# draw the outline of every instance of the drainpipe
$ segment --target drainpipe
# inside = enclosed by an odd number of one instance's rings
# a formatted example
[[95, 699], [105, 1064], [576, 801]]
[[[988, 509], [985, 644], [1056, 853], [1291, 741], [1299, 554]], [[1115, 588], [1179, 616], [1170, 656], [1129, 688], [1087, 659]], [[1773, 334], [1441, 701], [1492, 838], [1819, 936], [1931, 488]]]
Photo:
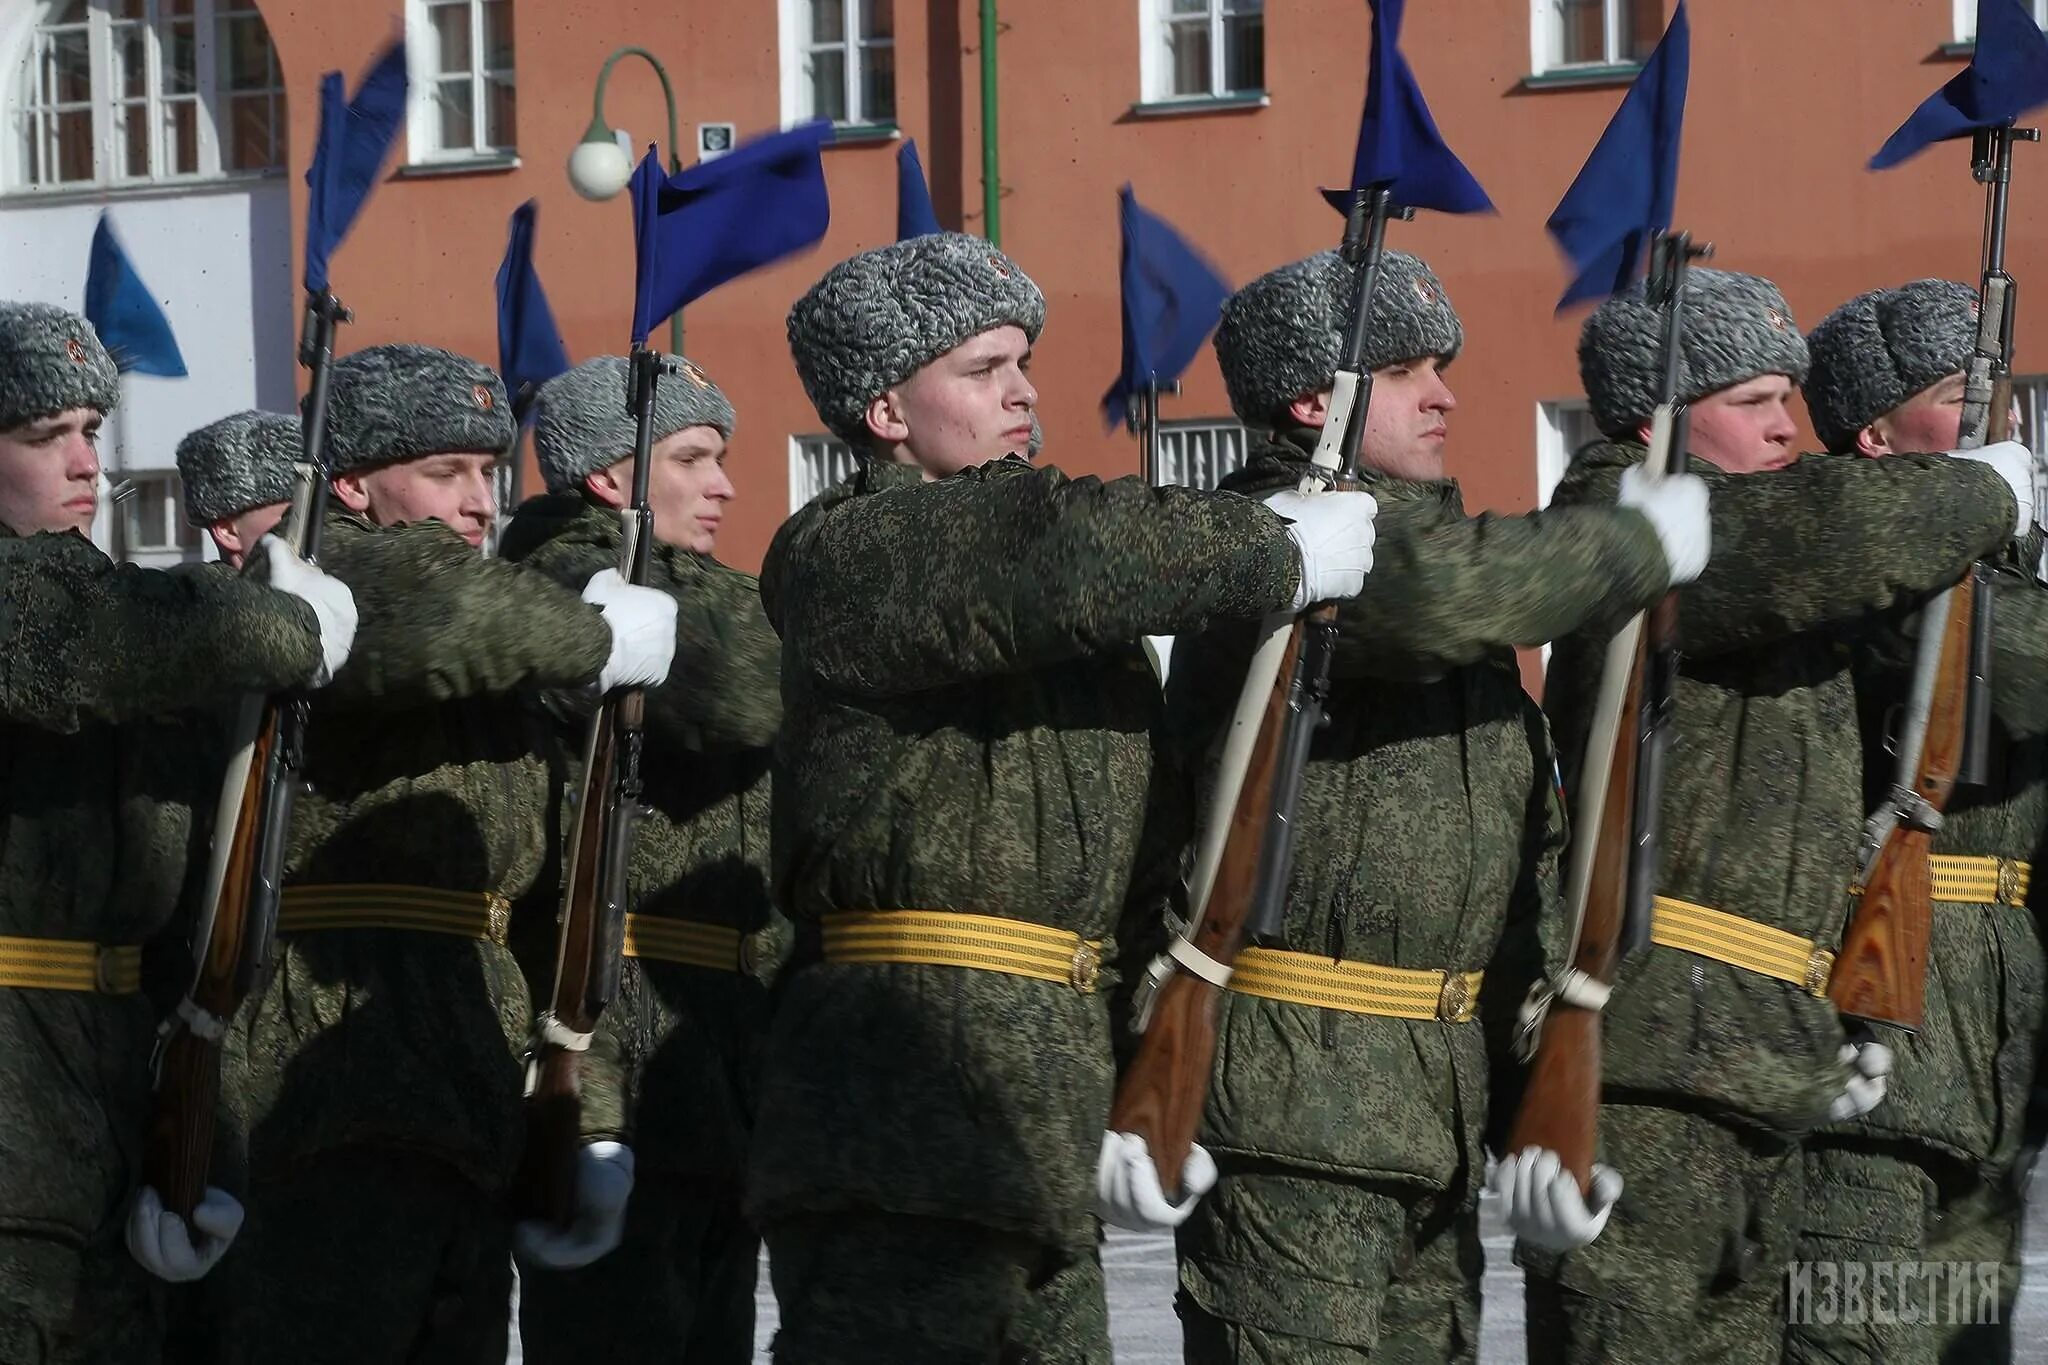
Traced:
[[996, 62], [997, 24], [996, 0], [980, 0], [980, 67], [982, 106], [982, 157], [985, 234], [991, 245], [1001, 245], [997, 66]]

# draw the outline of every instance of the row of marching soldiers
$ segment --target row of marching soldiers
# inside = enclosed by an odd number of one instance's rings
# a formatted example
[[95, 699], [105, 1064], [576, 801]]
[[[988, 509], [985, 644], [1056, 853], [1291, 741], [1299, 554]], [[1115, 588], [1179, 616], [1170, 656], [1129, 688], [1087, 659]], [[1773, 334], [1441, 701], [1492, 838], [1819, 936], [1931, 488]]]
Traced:
[[[2048, 616], [2029, 452], [2014, 443], [1954, 454], [1975, 300], [1967, 286], [1927, 280], [1858, 296], [1803, 335], [1777, 286], [1735, 271], [1689, 273], [1678, 397], [1691, 405], [1690, 473], [1659, 483], [1638, 470], [1662, 377], [1661, 319], [1638, 285], [1584, 323], [1580, 369], [1598, 428], [1542, 513], [1470, 516], [1444, 468], [1462, 323], [1427, 264], [1390, 251], [1371, 308], [1365, 492], [1295, 493], [1329, 410], [1351, 273], [1331, 252], [1273, 270], [1229, 300], [1214, 343], [1234, 409], [1258, 437], [1222, 492], [1070, 478], [1042, 462], [1030, 365], [1046, 303], [1019, 266], [978, 238], [939, 233], [838, 263], [788, 314], [793, 361], [822, 419], [863, 456], [858, 472], [781, 527], [757, 581], [716, 561], [735, 413], [695, 364], [658, 387], [649, 488], [659, 549], [644, 589], [613, 572], [634, 449], [622, 357], [592, 359], [541, 390], [534, 441], [548, 492], [517, 509], [491, 558], [492, 467], [515, 433], [500, 377], [475, 361], [420, 345], [376, 345], [335, 362], [329, 420], [333, 505], [318, 569], [271, 539], [302, 449], [295, 418], [245, 412], [190, 434], [178, 449], [187, 507], [225, 562], [159, 572], [112, 564], [87, 541], [116, 371], [83, 320], [43, 305], [0, 305], [0, 1361], [501, 1362], [516, 1252], [526, 1360], [747, 1361], [759, 1242], [766, 1237], [783, 1362], [1106, 1362], [1101, 1224], [1175, 1230], [1186, 1359], [1199, 1362], [1473, 1361], [1478, 1349], [1481, 1190], [1492, 1179], [1525, 1268], [1531, 1361], [2005, 1360], [2024, 1178], [2044, 1124], [2031, 1103], [2045, 982], [2027, 866], [2048, 825]], [[1105, 1129], [1137, 979], [1186, 922], [1185, 877], [1203, 786], [1262, 617], [1339, 601], [1331, 722], [1313, 741], [1280, 940], [1244, 952], [1228, 985], [1200, 1147], [1163, 1181], [1141, 1139]], [[1607, 1005], [1600, 1161], [1584, 1193], [1551, 1152], [1501, 1150], [1518, 1101], [1525, 1010], [1566, 967], [1558, 863], [1604, 642], [1625, 618], [1681, 584], [1681, 738], [1667, 777], [1653, 945], [1630, 960]], [[1984, 557], [1997, 561], [1995, 784], [1954, 805], [1940, 833], [1929, 1005], [1916, 1037], [1846, 1030], [1825, 985], [1919, 605]], [[313, 698], [273, 968], [228, 1028], [216, 1186], [185, 1221], [139, 1175], [158, 1016], [183, 987], [227, 697], [291, 688]], [[521, 1145], [522, 1048], [551, 967], [569, 744], [597, 694], [647, 684], [649, 746], [623, 987], [581, 1063], [586, 1125], [573, 1226], [518, 1221], [507, 1200]], [[1799, 1261], [1994, 1264], [2002, 1302], [1962, 1323], [1887, 1313], [1787, 1323], [1787, 1267]], [[1524, 692], [1514, 650], [1554, 642], [1542, 709]], [[1826, 452], [1794, 449], [1797, 387]], [[1144, 640], [1175, 637], [1163, 689]]]

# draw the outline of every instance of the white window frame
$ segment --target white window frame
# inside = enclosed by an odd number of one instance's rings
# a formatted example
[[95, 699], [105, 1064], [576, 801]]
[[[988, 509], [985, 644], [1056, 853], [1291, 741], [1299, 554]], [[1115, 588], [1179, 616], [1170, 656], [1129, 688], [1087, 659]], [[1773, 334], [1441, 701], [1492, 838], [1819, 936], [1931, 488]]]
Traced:
[[1536, 505], [1540, 508], [1548, 506], [1554, 491], [1567, 469], [1578, 447], [1599, 434], [1592, 418], [1589, 401], [1583, 398], [1538, 401], [1536, 409], [1535, 443], [1537, 492]]
[[[812, 104], [809, 65], [814, 46], [810, 37], [810, 0], [781, 0], [778, 12], [778, 49], [780, 54], [782, 122], [786, 128], [818, 117]], [[896, 47], [894, 35], [878, 39], [864, 39], [859, 35], [860, 0], [842, 0], [844, 42], [823, 46], [843, 48], [841, 57], [846, 94], [846, 117], [833, 120], [835, 128], [894, 128], [898, 126], [897, 108], [879, 114], [862, 107], [861, 50]]]
[[[122, 518], [117, 541], [124, 557], [178, 555], [195, 559], [201, 557], [205, 537], [203, 531], [186, 520], [181, 478], [175, 469], [121, 470], [121, 481], [134, 487], [114, 502], [114, 514]], [[159, 487], [162, 495], [157, 505], [162, 517], [161, 524], [138, 528], [137, 523], [144, 505], [145, 485]], [[137, 529], [153, 538], [145, 542]]]
[[794, 514], [820, 494], [851, 477], [859, 466], [861, 457], [848, 442], [834, 435], [814, 433], [791, 435], [788, 446], [789, 464], [790, 513]]
[[1157, 486], [1187, 486], [1214, 490], [1224, 478], [1244, 466], [1253, 441], [1250, 429], [1233, 417], [1217, 417], [1160, 422], [1158, 460], [1152, 479]]
[[1205, 90], [1178, 93], [1171, 88], [1173, 68], [1170, 34], [1172, 23], [1171, 0], [1138, 0], [1140, 43], [1140, 86], [1143, 103], [1158, 104], [1221, 99], [1249, 98], [1266, 95], [1266, 73], [1263, 58], [1258, 86], [1232, 90], [1227, 84], [1226, 20], [1250, 11], [1240, 0], [1206, 0], [1210, 37], [1210, 74]]
[[[1975, 23], [1978, 6], [1977, 0], [1954, 0], [1954, 30], [1956, 43], [1974, 43]], [[2026, 0], [2037, 24], [2048, 29], [2048, 0]]]
[[[3, 68], [7, 84], [3, 103], [12, 115], [0, 144], [0, 187], [10, 194], [57, 194], [91, 190], [108, 191], [282, 175], [286, 150], [284, 86], [273, 41], [270, 51], [274, 83], [259, 89], [229, 91], [219, 88], [219, 23], [226, 18], [264, 17], [254, 0], [193, 0], [194, 88], [190, 94], [165, 94], [162, 26], [174, 17], [161, 13], [162, 0], [146, 0], [141, 20], [116, 18], [107, 0], [89, 0], [86, 22], [94, 175], [84, 180], [33, 182], [34, 159], [29, 154], [30, 125], [42, 116], [37, 69], [49, 5], [33, 0], [24, 19], [16, 28], [15, 60]], [[222, 169], [221, 129], [217, 121], [230, 96], [267, 96], [272, 100], [275, 162], [250, 169]], [[138, 23], [144, 31], [144, 95], [138, 99], [117, 93], [116, 28]], [[195, 170], [184, 172], [163, 169], [173, 153], [165, 116], [170, 107], [181, 102], [195, 107]], [[127, 172], [123, 110], [139, 109], [149, 128], [149, 170], [136, 176]]]
[[1563, 58], [1563, 26], [1559, 0], [1531, 0], [1531, 71], [1538, 74], [1561, 71], [1586, 70], [1637, 65], [1622, 52], [1622, 14], [1629, 0], [1601, 0], [1603, 15], [1602, 60], [1566, 62]]
[[[500, 144], [487, 141], [489, 89], [500, 77], [517, 91], [516, 0], [504, 0], [508, 21], [515, 25], [511, 68], [485, 67], [485, 0], [405, 0], [409, 80], [407, 130], [407, 153], [409, 165], [431, 165], [480, 161], [498, 162], [517, 159], [517, 112], [512, 138]], [[437, 71], [439, 46], [430, 11], [460, 5], [468, 9], [469, 62], [466, 73], [471, 92], [471, 142], [466, 146], [445, 146], [441, 140], [441, 119], [437, 96], [440, 85], [461, 75]]]

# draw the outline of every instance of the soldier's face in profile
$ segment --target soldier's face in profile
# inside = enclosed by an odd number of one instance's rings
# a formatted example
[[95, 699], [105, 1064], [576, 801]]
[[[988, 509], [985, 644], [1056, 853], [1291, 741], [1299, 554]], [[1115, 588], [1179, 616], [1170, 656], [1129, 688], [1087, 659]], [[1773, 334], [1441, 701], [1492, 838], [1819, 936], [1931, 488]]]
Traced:
[[[716, 428], [702, 425], [685, 428], [655, 443], [652, 449], [648, 492], [656, 540], [699, 554], [711, 554], [727, 504], [736, 494], [725, 468], [728, 443]], [[607, 505], [622, 508], [631, 502], [635, 461], [629, 458], [590, 475], [587, 482], [592, 494]]]
[[1440, 357], [1422, 357], [1375, 370], [1361, 453], [1362, 463], [1388, 476], [1413, 481], [1430, 481], [1443, 478], [1448, 417], [1457, 403], [1447, 383]]
[[249, 509], [233, 516], [221, 518], [210, 524], [208, 530], [223, 560], [238, 569], [261, 537], [275, 529], [290, 508], [290, 502], [280, 501]]
[[870, 404], [867, 416], [870, 432], [893, 460], [919, 465], [928, 479], [937, 479], [1012, 454], [1031, 454], [1034, 410], [1039, 397], [1028, 376], [1032, 350], [1023, 328], [1008, 324], [977, 335], [925, 365], [911, 377]]
[[1858, 432], [1857, 452], [1865, 456], [1879, 456], [1896, 453], [1944, 453], [1959, 446], [1965, 381], [1960, 371], [1935, 382]]
[[[1785, 375], [1763, 375], [1710, 394], [1690, 404], [1690, 452], [1731, 474], [1747, 474], [1783, 468], [1798, 458], [1792, 445], [1797, 433], [1790, 409], [1793, 382]], [[1648, 427], [1642, 430], [1647, 441]]]
[[23, 537], [40, 532], [89, 531], [97, 509], [100, 468], [97, 443], [103, 415], [93, 408], [74, 408], [0, 432], [0, 522]]
[[437, 519], [450, 527], [473, 547], [481, 547], [496, 515], [493, 473], [499, 455], [485, 452], [439, 453], [337, 477], [333, 485], [336, 495], [352, 510], [366, 514], [375, 525], [383, 526]]

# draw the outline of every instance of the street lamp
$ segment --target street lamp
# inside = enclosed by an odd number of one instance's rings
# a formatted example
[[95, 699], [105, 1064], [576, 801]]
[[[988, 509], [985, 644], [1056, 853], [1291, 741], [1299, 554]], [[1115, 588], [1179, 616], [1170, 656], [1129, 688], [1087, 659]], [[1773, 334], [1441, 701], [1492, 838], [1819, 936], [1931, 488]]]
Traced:
[[[670, 173], [681, 171], [677, 106], [670, 78], [661, 62], [646, 48], [625, 45], [610, 54], [602, 65], [594, 93], [592, 122], [568, 159], [567, 174], [572, 188], [585, 199], [600, 201], [613, 198], [630, 183], [634, 161], [621, 146], [614, 131], [606, 122], [603, 111], [605, 90], [614, 66], [624, 57], [634, 54], [646, 60], [660, 80], [667, 109]], [[678, 356], [683, 353], [683, 317], [680, 308], [670, 317], [670, 351]]]

